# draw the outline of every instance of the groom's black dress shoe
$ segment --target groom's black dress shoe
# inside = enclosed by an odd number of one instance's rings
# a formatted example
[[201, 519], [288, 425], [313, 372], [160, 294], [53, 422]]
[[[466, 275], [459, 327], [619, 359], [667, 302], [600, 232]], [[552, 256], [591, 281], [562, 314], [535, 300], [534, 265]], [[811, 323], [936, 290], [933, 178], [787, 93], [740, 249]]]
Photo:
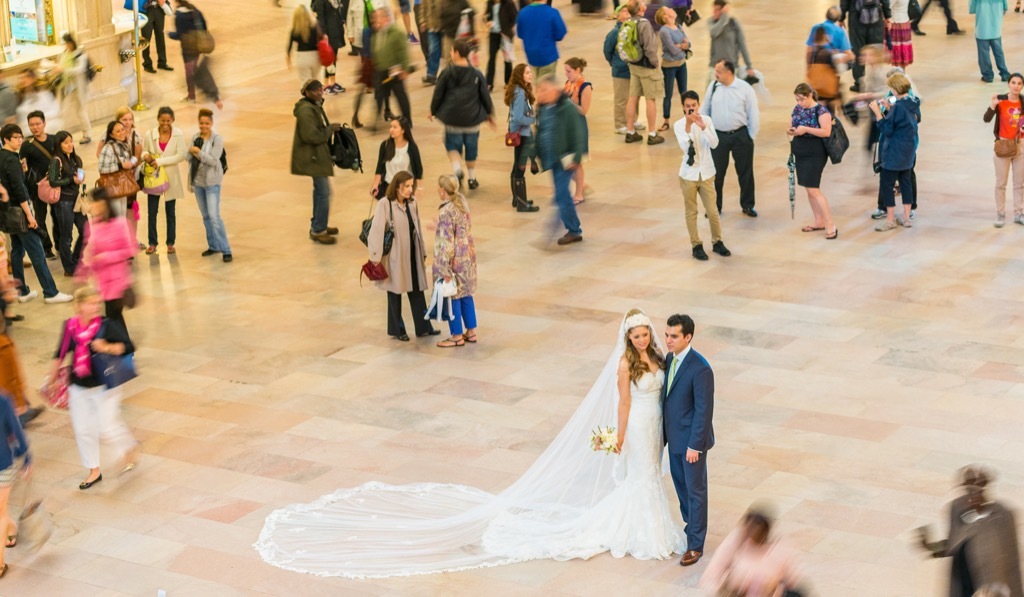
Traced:
[[754, 218], [758, 217], [758, 214], [754, 208], [743, 208], [742, 213], [750, 217], [754, 217]]
[[709, 258], [702, 245], [695, 245], [692, 249], [692, 256], [696, 259], [703, 261], [707, 261]]
[[680, 561], [680, 566], [689, 566], [694, 564], [698, 562], [702, 555], [702, 552], [691, 550], [685, 552]]

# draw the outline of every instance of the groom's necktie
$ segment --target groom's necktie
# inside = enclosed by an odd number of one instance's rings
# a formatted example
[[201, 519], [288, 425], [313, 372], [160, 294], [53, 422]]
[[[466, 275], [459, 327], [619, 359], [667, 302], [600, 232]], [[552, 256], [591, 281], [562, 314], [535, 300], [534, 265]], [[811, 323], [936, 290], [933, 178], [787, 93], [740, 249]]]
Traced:
[[680, 360], [678, 357], [674, 357], [673, 360], [669, 375], [668, 390], [670, 391], [673, 384], [674, 384], [674, 380], [678, 367]]

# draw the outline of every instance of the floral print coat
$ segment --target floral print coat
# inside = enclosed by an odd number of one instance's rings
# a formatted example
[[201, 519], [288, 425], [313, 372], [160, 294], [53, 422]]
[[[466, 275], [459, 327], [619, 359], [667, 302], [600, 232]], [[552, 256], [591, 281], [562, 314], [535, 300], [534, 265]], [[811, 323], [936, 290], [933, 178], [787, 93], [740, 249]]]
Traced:
[[432, 271], [435, 279], [453, 277], [457, 285], [457, 293], [454, 298], [464, 298], [475, 294], [477, 282], [477, 271], [476, 254], [472, 234], [469, 214], [463, 213], [451, 201], [440, 205], [434, 245], [434, 259]]

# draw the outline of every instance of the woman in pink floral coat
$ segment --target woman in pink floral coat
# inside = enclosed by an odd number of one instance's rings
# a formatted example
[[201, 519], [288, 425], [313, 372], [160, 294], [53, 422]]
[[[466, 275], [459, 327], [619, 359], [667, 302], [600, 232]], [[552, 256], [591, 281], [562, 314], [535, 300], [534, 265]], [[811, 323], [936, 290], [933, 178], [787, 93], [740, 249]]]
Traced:
[[468, 202], [465, 196], [458, 191], [458, 179], [452, 175], [442, 175], [438, 181], [438, 192], [441, 202], [439, 209], [434, 248], [433, 275], [435, 279], [443, 278], [446, 282], [455, 279], [457, 292], [451, 299], [451, 319], [449, 323], [451, 337], [438, 343], [439, 347], [446, 348], [464, 346], [466, 342], [477, 343], [475, 306], [473, 296], [477, 283], [477, 271], [476, 254], [472, 234]]

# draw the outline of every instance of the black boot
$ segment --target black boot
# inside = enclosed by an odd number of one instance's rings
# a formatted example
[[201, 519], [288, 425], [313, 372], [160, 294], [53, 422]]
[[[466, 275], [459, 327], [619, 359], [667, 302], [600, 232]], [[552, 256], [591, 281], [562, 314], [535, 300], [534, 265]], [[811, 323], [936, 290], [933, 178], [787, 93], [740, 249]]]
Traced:
[[518, 212], [535, 212], [540, 211], [538, 207], [529, 202], [527, 198], [527, 194], [525, 178], [512, 176], [512, 181], [513, 201]]

